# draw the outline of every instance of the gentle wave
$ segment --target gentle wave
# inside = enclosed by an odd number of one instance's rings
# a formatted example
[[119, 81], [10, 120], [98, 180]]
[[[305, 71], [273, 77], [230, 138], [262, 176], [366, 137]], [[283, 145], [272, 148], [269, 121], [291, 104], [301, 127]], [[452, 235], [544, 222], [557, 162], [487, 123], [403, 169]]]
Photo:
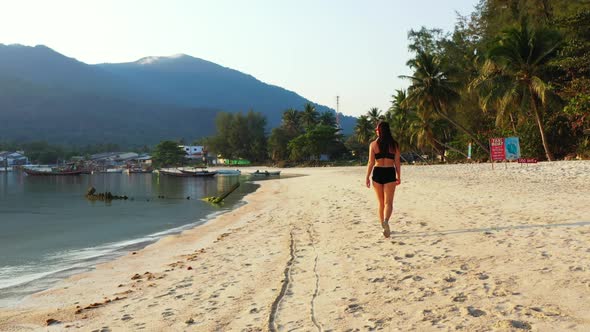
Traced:
[[[26, 264], [15, 266], [0, 266], [0, 306], [10, 305], [26, 295], [46, 289], [60, 280], [74, 274], [90, 270], [99, 263], [105, 262], [121, 256], [127, 252], [140, 249], [154, 242], [167, 235], [176, 234], [195, 227], [215, 218], [229, 210], [222, 210], [213, 212], [195, 222], [133, 239], [120, 241], [82, 249], [57, 252], [43, 256], [41, 261], [34, 265]], [[234, 209], [245, 204], [242, 200], [231, 208]]]

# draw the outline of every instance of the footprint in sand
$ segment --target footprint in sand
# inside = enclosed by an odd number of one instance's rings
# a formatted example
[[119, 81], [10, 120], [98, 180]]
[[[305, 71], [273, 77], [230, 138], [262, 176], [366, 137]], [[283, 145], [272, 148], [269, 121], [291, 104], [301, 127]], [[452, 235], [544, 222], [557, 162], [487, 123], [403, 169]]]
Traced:
[[474, 308], [475, 307], [470, 306], [468, 307], [467, 308], [468, 314], [473, 317], [478, 317], [486, 315], [486, 312], [482, 310]]
[[450, 283], [457, 281], [455, 280], [457, 279], [451, 276], [448, 276], [443, 279], [443, 280]]
[[452, 301], [457, 302], [465, 302], [467, 300], [467, 296], [465, 294], [461, 293], [460, 293], [452, 299], [454, 300]]
[[511, 320], [507, 320], [505, 321], [501, 321], [495, 324], [495, 327], [502, 329], [512, 329], [531, 330], [533, 326], [529, 323], [524, 321]]

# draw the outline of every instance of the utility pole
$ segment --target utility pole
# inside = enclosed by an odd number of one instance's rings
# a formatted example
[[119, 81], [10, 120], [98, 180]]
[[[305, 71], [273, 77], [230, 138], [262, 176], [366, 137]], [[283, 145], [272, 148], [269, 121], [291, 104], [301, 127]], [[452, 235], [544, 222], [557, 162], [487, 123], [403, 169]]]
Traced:
[[342, 127], [340, 121], [339, 101], [339, 96], [336, 96], [336, 126], [338, 130], [342, 130]]

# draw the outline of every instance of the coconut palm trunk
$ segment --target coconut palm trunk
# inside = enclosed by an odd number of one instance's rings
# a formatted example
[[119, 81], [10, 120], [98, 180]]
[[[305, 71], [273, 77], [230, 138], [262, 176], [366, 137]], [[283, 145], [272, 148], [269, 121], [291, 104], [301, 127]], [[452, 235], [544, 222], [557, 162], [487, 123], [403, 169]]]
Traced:
[[542, 122], [537, 106], [535, 99], [533, 94], [531, 92], [531, 104], [537, 125], [539, 129], [541, 137], [543, 148], [544, 146], [545, 153], [548, 161], [553, 161], [553, 156], [549, 148], [548, 142], [547, 141], [543, 123]]
[[462, 155], [466, 158], [468, 158], [467, 154], [466, 154], [458, 149], [444, 143], [440, 141], [435, 138], [433, 138], [436, 143], [444, 147], [449, 150], [456, 152]]
[[440, 110], [440, 106], [439, 108], [434, 102], [433, 105], [437, 114], [439, 115], [458, 129], [465, 133], [467, 135], [481, 148], [489, 155], [490, 153], [489, 149], [476, 138], [474, 134], [473, 134], [463, 126], [454, 120], [446, 114]]

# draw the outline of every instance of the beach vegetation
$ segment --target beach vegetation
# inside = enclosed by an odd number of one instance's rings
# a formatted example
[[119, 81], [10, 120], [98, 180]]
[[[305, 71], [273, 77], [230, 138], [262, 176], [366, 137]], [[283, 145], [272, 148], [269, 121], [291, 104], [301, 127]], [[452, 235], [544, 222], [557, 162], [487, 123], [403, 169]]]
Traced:
[[226, 159], [246, 159], [256, 163], [262, 162], [267, 160], [267, 137], [265, 131], [267, 121], [265, 116], [250, 109], [245, 115], [241, 112], [237, 113], [229, 113], [221, 112], [217, 115], [216, 122], [216, 135], [211, 137], [207, 138], [208, 145], [208, 150], [216, 153]]
[[290, 150], [289, 158], [294, 161], [315, 160], [319, 160], [322, 154], [327, 155], [333, 158], [338, 158], [347, 152], [338, 129], [333, 126], [328, 126], [319, 124], [308, 130], [303, 134], [289, 141], [288, 146], [289, 152]]
[[174, 141], [166, 140], [168, 141], [163, 141], [156, 145], [152, 155], [152, 159], [154, 166], [159, 167], [175, 167], [183, 165], [185, 162], [186, 152], [180, 147], [178, 142]]
[[301, 125], [307, 130], [311, 129], [319, 123], [319, 114], [316, 110], [315, 106], [314, 106], [310, 103], [306, 103], [303, 110], [300, 115], [300, 117]]
[[371, 107], [367, 113], [367, 117], [368, 116], [371, 123], [375, 128], [379, 122], [385, 119], [385, 116], [383, 115], [381, 110], [380, 110], [376, 107]]
[[[410, 83], [409, 89], [395, 91], [390, 108], [384, 115], [384, 119], [390, 123], [392, 132], [399, 142], [403, 152], [440, 155], [440, 161], [466, 161], [467, 145], [472, 144], [472, 159], [483, 160], [489, 158], [488, 140], [493, 137], [519, 136], [523, 156], [549, 160], [557, 158], [588, 158], [590, 154], [590, 9], [581, 2], [559, 0], [550, 2], [537, 0], [481, 0], [470, 15], [458, 17], [453, 31], [447, 32], [435, 27], [424, 27], [408, 32], [408, 48], [413, 55], [407, 63], [413, 74], [404, 76]], [[357, 142], [366, 142], [368, 134], [363, 128], [375, 117], [369, 112], [358, 118], [354, 134]]]

